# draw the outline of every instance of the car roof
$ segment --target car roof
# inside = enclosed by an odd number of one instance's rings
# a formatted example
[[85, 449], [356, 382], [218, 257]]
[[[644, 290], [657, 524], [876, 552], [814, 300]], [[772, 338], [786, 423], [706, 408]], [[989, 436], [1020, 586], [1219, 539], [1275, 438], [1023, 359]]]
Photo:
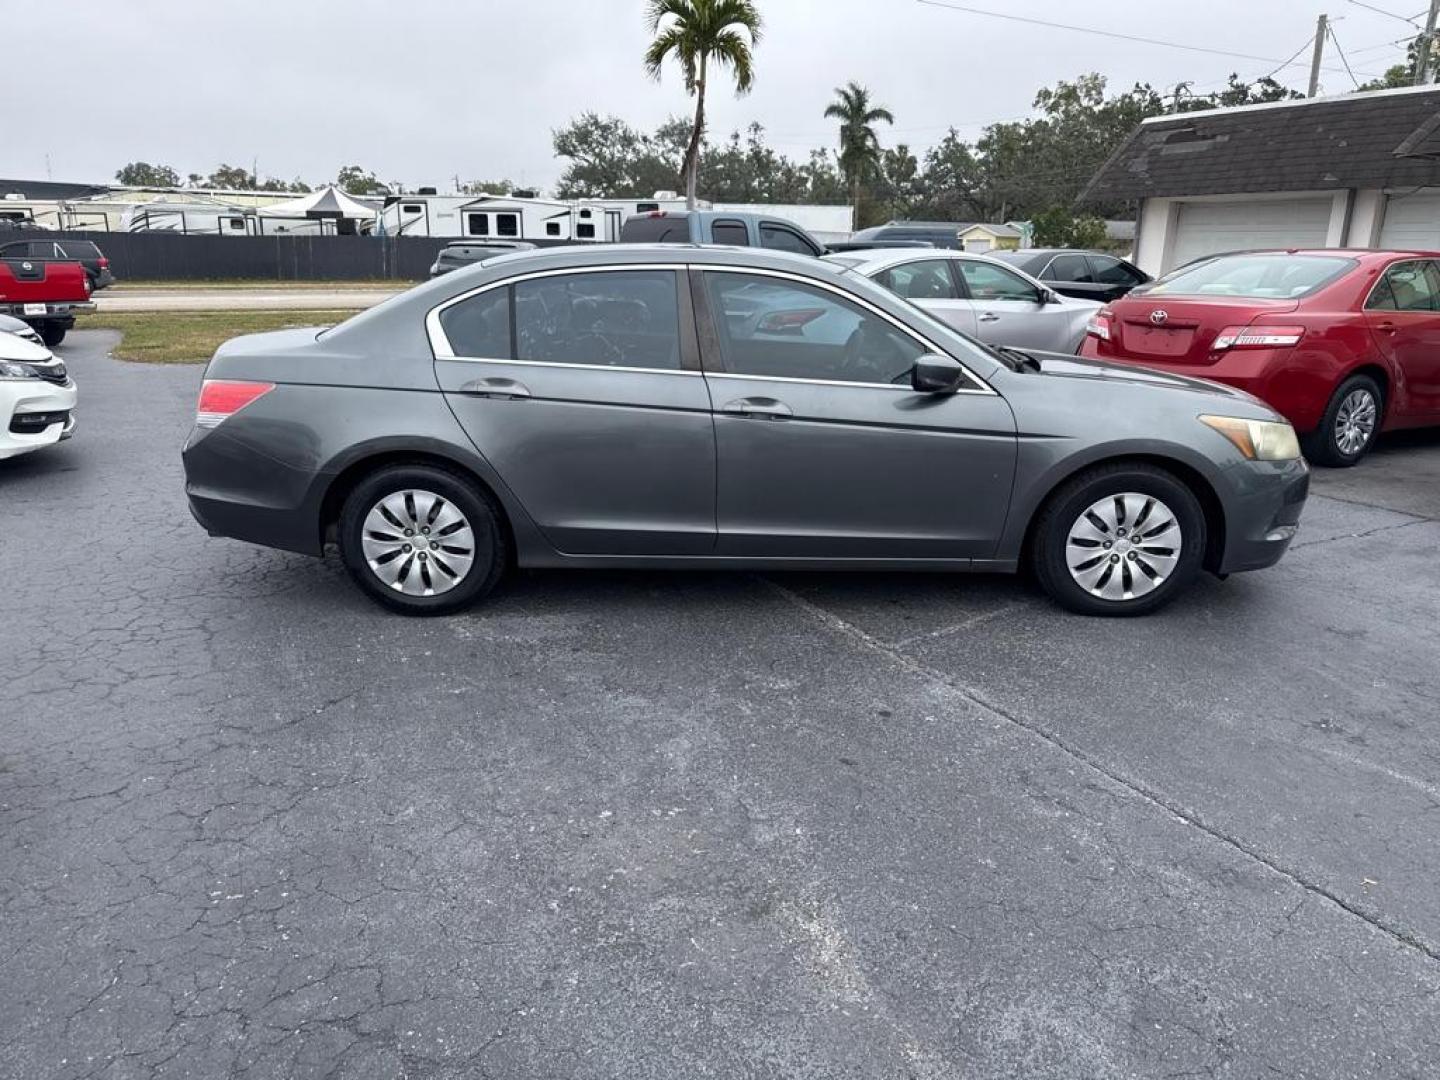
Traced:
[[950, 248], [877, 248], [843, 252], [823, 257], [821, 261], [841, 263], [855, 269], [876, 269], [905, 262], [938, 259], [946, 259], [960, 261], [997, 262], [985, 254]]

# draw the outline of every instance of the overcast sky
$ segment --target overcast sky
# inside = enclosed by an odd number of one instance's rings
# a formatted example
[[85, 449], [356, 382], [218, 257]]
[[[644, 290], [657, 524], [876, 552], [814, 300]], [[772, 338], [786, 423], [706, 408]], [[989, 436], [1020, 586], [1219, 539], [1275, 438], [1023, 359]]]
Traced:
[[[315, 184], [352, 162], [412, 186], [506, 177], [530, 187], [552, 185], [564, 167], [552, 155], [550, 132], [586, 109], [613, 113], [646, 130], [691, 106], [673, 69], [657, 85], [646, 77], [639, 61], [647, 40], [640, 0], [130, 0], [0, 0], [7, 26], [36, 28], [34, 47], [6, 64], [0, 83], [7, 118], [0, 177], [46, 178], [81, 181], [109, 181], [120, 164], [137, 159], [207, 174], [221, 161]], [[753, 94], [739, 99], [718, 79], [709, 96], [713, 136], [758, 120], [775, 148], [795, 156], [835, 141], [834, 124], [821, 116], [837, 84], [859, 79], [897, 118], [881, 139], [923, 150], [953, 125], [972, 140], [986, 123], [1027, 115], [1036, 88], [1089, 71], [1102, 72], [1116, 89], [1140, 80], [1167, 87], [1187, 79], [1203, 91], [1221, 85], [1231, 70], [1255, 78], [1300, 51], [1279, 76], [1303, 90], [1317, 13], [1335, 16], [1335, 34], [1360, 79], [1403, 59], [1403, 45], [1382, 45], [1413, 32], [1403, 22], [1345, 0], [955, 0], [964, 6], [1257, 57], [1244, 59], [997, 19], [909, 0], [757, 0], [766, 22]], [[1341, 93], [1353, 85], [1330, 45], [1322, 90]], [[1412, 17], [1423, 0], [1366, 0], [1374, 6]]]

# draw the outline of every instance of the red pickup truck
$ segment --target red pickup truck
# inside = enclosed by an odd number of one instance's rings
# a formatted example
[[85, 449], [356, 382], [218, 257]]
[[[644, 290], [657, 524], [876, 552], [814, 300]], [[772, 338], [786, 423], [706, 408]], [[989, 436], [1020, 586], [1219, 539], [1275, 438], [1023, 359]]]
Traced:
[[22, 259], [0, 259], [0, 313], [17, 317], [34, 327], [48, 347], [58, 345], [75, 322], [75, 314], [94, 310], [89, 279], [81, 263]]

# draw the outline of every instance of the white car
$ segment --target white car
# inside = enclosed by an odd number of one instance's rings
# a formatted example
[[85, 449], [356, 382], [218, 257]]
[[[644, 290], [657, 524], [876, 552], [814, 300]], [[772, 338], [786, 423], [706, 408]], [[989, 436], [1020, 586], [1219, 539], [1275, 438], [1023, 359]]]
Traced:
[[73, 434], [77, 391], [63, 364], [46, 347], [34, 343], [17, 334], [0, 331], [0, 460], [59, 442]]
[[0, 332], [15, 334], [38, 345], [43, 344], [41, 336], [32, 326], [12, 316], [0, 314]]
[[1028, 274], [986, 256], [947, 249], [903, 248], [863, 250], [830, 255], [824, 258], [872, 280], [913, 303], [956, 330], [990, 345], [1075, 354], [1083, 342], [1088, 322], [1103, 305], [1099, 302], [1063, 296]]

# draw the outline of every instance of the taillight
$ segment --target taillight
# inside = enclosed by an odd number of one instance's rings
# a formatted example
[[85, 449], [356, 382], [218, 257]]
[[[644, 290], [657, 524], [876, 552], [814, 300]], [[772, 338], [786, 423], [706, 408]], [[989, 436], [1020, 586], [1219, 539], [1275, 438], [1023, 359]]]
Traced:
[[1096, 313], [1087, 324], [1085, 329], [1087, 334], [1103, 341], [1109, 341], [1111, 337], [1111, 324], [1112, 312], [1108, 309], [1102, 309]]
[[101, 255], [98, 261], [98, 265], [100, 269], [108, 269], [109, 263], [108, 257]]
[[1304, 326], [1231, 326], [1223, 329], [1215, 338], [1210, 349], [1216, 352], [1244, 348], [1270, 348], [1294, 346], [1299, 343], [1304, 334]]
[[231, 380], [205, 380], [202, 384], [197, 410], [196, 425], [202, 427], [213, 428], [229, 417], [253, 402], [274, 388], [274, 383]]
[[757, 325], [757, 330], [765, 332], [777, 332], [800, 331], [804, 326], [825, 314], [825, 309], [798, 309], [772, 312], [761, 318]]
[[87, 295], [92, 292], [92, 288], [88, 274], [82, 274], [82, 279], [85, 291]]

